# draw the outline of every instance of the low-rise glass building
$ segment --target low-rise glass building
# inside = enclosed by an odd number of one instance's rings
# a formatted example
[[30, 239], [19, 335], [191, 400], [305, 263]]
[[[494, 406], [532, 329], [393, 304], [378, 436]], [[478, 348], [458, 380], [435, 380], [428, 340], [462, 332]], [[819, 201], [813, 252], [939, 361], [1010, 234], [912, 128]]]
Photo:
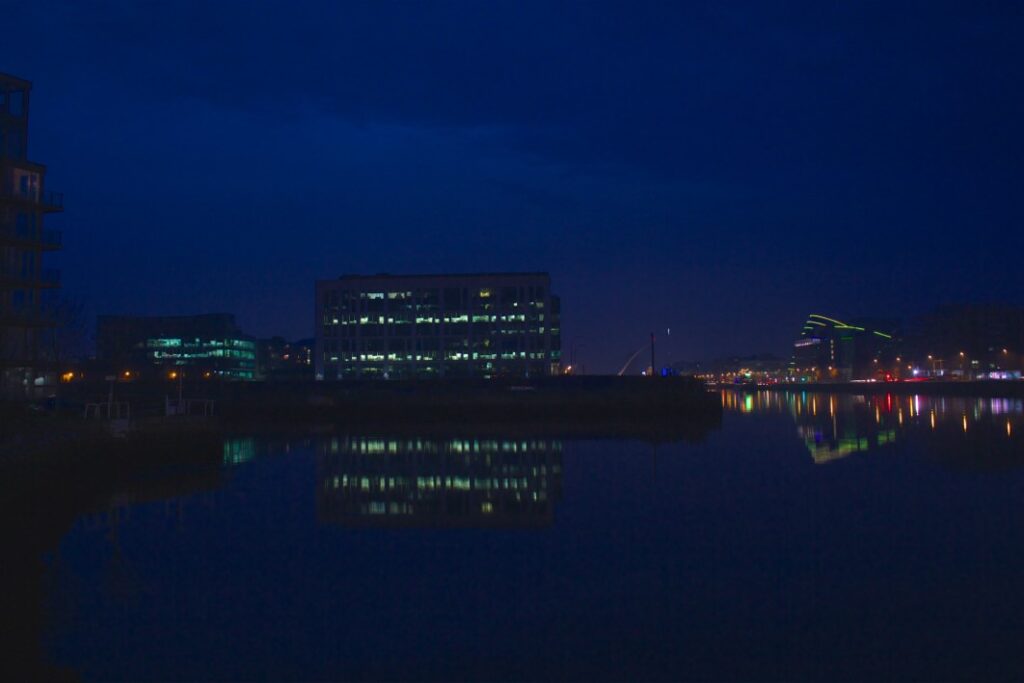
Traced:
[[194, 368], [210, 375], [229, 379], [250, 380], [256, 377], [256, 342], [238, 328], [231, 314], [208, 314], [189, 316], [99, 316], [97, 327], [97, 357], [100, 362], [120, 370], [144, 371], [148, 368]]
[[448, 275], [352, 275], [316, 283], [315, 373], [318, 379], [469, 377], [525, 377], [558, 374], [560, 367], [560, 299], [552, 293], [548, 273], [484, 273]]

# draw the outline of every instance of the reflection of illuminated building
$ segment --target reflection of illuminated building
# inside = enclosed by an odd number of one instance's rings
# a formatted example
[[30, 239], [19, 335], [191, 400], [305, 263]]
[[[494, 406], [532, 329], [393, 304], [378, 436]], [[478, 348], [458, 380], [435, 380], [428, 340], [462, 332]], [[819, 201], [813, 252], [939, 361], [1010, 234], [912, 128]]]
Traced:
[[256, 439], [251, 437], [246, 438], [229, 438], [224, 440], [223, 445], [223, 456], [222, 461], [224, 465], [238, 465], [252, 460], [256, 454]]
[[1002, 398], [972, 399], [955, 397], [899, 396], [888, 394], [869, 396], [807, 392], [760, 391], [753, 394], [726, 390], [722, 392], [723, 407], [729, 411], [741, 413], [789, 413], [795, 421], [798, 434], [816, 463], [820, 464], [843, 458], [854, 453], [873, 451], [903, 439], [916, 432], [935, 454], [953, 445], [968, 453], [981, 448], [988, 460], [1009, 457], [1021, 432], [1020, 423], [1024, 421], [1024, 400]]
[[537, 527], [549, 525], [553, 518], [553, 508], [561, 489], [561, 442], [548, 440], [442, 439], [342, 437], [323, 442], [317, 460], [317, 507], [320, 520], [348, 526]]

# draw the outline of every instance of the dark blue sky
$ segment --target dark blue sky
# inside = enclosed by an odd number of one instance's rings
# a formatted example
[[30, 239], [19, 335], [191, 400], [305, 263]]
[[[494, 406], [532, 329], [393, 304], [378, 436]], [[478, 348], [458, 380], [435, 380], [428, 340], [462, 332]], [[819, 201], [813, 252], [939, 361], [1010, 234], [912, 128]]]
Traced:
[[1, 70], [33, 80], [31, 155], [50, 166], [50, 188], [65, 192], [66, 213], [49, 224], [65, 231], [65, 251], [55, 257], [68, 293], [95, 312], [145, 313], [230, 312], [253, 334], [312, 335], [313, 280], [351, 272], [549, 270], [564, 301], [564, 339], [593, 370], [615, 370], [655, 330], [673, 329], [665, 353], [677, 359], [763, 351], [784, 353], [807, 313], [905, 315], [945, 302], [998, 300], [1023, 303], [1024, 15], [1018, 3], [602, 3], [446, 2], [386, 3], [51, 1], [2, 2]]

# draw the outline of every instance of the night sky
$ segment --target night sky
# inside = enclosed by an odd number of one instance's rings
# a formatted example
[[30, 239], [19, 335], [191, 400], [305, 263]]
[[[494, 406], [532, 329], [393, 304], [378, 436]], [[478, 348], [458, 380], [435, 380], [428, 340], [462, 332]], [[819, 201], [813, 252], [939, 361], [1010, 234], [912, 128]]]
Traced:
[[313, 281], [346, 273], [549, 270], [564, 306], [563, 344], [595, 371], [615, 371], [656, 329], [667, 361], [756, 352], [786, 353], [806, 314], [903, 316], [946, 302], [1023, 301], [1024, 17], [1021, 3], [661, 3], [443, 2], [393, 3], [4, 1], [0, 70], [34, 81], [30, 155], [50, 167], [49, 189], [65, 192], [66, 214], [49, 219], [49, 227], [63, 230], [65, 250], [49, 260], [63, 271], [64, 293], [95, 313], [233, 312], [250, 334], [304, 337], [313, 334]]

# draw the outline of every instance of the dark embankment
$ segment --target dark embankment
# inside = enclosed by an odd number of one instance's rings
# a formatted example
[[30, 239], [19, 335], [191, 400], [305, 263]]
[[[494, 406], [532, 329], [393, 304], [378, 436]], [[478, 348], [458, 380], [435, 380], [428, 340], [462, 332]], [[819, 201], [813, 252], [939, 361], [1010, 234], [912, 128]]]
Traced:
[[220, 412], [227, 419], [292, 420], [314, 418], [320, 420], [364, 423], [368, 421], [413, 424], [443, 424], [467, 426], [472, 423], [514, 425], [561, 425], [578, 429], [616, 424], [656, 423], [675, 424], [712, 422], [721, 417], [721, 399], [707, 391], [700, 382], [676, 378], [656, 379], [605, 377], [580, 377], [509, 381], [499, 380], [375, 381], [304, 384], [238, 384], [226, 386]]
[[[75, 520], [81, 516], [106, 510], [113, 499], [157, 500], [217, 487], [220, 475], [221, 439], [210, 436], [161, 434], [157, 439], [143, 433], [124, 439], [113, 439], [97, 430], [63, 426], [58, 421], [8, 407], [3, 409], [4, 427], [0, 431], [4, 455], [0, 460], [0, 532], [4, 541], [5, 588], [0, 603], [0, 624], [7, 637], [7, 654], [4, 668], [11, 680], [74, 680], [72, 673], [51, 665], [42, 645], [48, 617], [45, 608], [46, 556], [54, 551]], [[55, 437], [52, 432], [55, 428], [63, 432]]]
[[[700, 438], [721, 423], [721, 398], [707, 391], [702, 383], [686, 378], [553, 377], [527, 380], [490, 380], [380, 381], [237, 383], [190, 381], [181, 386], [182, 397], [214, 400], [214, 413], [226, 428], [247, 431], [302, 429], [312, 425], [335, 425], [343, 429], [385, 428], [390, 431], [443, 432], [526, 434], [560, 437]], [[156, 416], [163, 411], [165, 397], [177, 397], [178, 385], [171, 382], [127, 382], [114, 385], [115, 399], [130, 403], [133, 417]], [[100, 384], [64, 388], [59, 404], [68, 415], [80, 410], [84, 402], [104, 400], [110, 387]]]

